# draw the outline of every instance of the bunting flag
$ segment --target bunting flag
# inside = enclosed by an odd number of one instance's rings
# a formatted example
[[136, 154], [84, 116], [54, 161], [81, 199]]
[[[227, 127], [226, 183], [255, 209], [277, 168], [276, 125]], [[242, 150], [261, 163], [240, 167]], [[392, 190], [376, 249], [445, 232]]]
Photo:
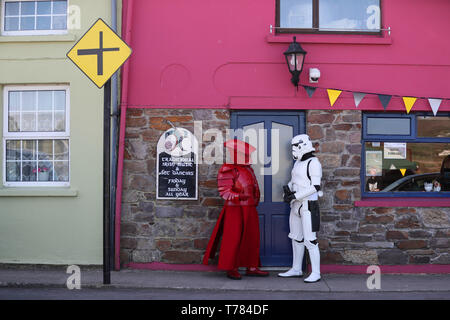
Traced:
[[357, 108], [362, 100], [365, 96], [366, 95], [365, 93], [353, 92], [354, 101], [356, 106], [356, 108]]
[[316, 87], [307, 86], [303, 86], [305, 89], [309, 97], [311, 98], [314, 93], [316, 89]]
[[354, 102], [357, 109], [360, 104], [367, 94], [373, 95], [377, 95], [385, 111], [386, 110], [392, 98], [395, 97], [402, 98], [408, 115], [414, 106], [415, 102], [419, 99], [426, 99], [428, 100], [435, 117], [440, 107], [443, 100], [448, 100], [449, 102], [450, 98], [437, 98], [417, 97], [413, 97], [396, 95], [392, 95], [370, 92], [358, 92], [349, 90], [341, 89], [332, 89], [321, 87], [315, 87], [304, 85], [302, 85], [306, 91], [309, 97], [311, 98], [317, 89], [326, 89], [328, 94], [329, 101], [332, 107], [340, 96], [342, 92], [350, 92], [353, 94]]
[[409, 113], [417, 99], [418, 98], [412, 97], [403, 97], [404, 104], [408, 114], [410, 114]]
[[379, 99], [383, 106], [383, 107], [385, 111], [392, 97], [391, 95], [378, 94]]
[[442, 101], [442, 99], [437, 99], [429, 98], [428, 100], [429, 102], [434, 115], [435, 117], [437, 113], [439, 108]]
[[391, 164], [390, 169], [391, 170], [396, 170], [397, 169], [394, 164]]
[[328, 94], [329, 98], [329, 100], [332, 107], [336, 101], [341, 93], [343, 91], [339, 90], [331, 89], [327, 89]]
[[404, 175], [405, 177], [406, 170], [408, 169], [400, 169], [400, 171], [403, 177]]

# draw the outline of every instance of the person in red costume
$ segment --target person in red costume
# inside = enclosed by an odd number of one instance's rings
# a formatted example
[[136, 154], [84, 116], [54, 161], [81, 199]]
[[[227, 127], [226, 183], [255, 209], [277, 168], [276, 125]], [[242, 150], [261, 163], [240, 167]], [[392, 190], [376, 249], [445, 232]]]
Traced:
[[218, 269], [227, 271], [227, 277], [237, 280], [241, 280], [241, 275], [238, 271], [238, 267], [247, 267], [246, 276], [268, 276], [270, 273], [259, 270], [260, 258], [259, 252], [260, 248], [259, 217], [256, 208], [259, 202], [260, 194], [258, 183], [250, 163], [250, 155], [256, 149], [249, 144], [239, 140], [235, 139], [224, 143], [230, 154], [231, 163], [225, 163], [219, 170], [217, 179], [220, 196], [226, 200], [210, 239], [202, 262], [207, 266], [209, 258], [214, 258], [221, 235], [222, 239], [218, 264]]

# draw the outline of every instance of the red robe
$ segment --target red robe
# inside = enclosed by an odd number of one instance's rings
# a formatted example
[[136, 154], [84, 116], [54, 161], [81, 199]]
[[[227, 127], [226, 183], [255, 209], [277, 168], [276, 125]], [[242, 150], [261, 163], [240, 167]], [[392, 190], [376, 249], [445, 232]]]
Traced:
[[246, 165], [224, 164], [220, 169], [218, 175], [218, 187], [220, 195], [226, 200], [210, 239], [203, 260], [203, 264], [207, 265], [209, 258], [214, 258], [220, 238], [222, 239], [219, 257], [218, 268], [222, 270], [229, 270], [240, 267], [260, 267], [260, 257], [259, 253], [260, 245], [259, 219], [256, 207], [259, 203], [260, 193], [257, 181], [253, 171], [250, 165]]

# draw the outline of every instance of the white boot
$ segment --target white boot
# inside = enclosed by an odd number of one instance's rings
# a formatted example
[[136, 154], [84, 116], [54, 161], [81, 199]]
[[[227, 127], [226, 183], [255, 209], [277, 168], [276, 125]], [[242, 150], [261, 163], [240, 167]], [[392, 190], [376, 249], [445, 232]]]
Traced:
[[292, 268], [287, 271], [283, 273], [278, 274], [279, 277], [301, 277], [303, 276], [302, 269], [302, 264], [305, 247], [304, 243], [302, 242], [298, 242], [294, 240], [292, 240], [293, 254], [293, 263]]
[[321, 278], [320, 273], [320, 252], [318, 246], [318, 244], [311, 246], [311, 248], [308, 248], [309, 255], [310, 257], [312, 273], [305, 279], [304, 280], [305, 283], [312, 283], [320, 281]]

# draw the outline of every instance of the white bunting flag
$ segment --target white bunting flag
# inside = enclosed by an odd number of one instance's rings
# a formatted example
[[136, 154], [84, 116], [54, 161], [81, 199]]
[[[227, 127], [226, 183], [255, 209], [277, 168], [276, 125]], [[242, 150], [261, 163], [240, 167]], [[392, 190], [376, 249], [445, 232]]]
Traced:
[[356, 107], [357, 108], [362, 100], [365, 96], [366, 95], [365, 93], [353, 92], [354, 100]]
[[430, 104], [432, 110], [434, 114], [435, 117], [437, 113], [439, 108], [442, 101], [442, 99], [437, 99], [429, 98], [428, 100]]

